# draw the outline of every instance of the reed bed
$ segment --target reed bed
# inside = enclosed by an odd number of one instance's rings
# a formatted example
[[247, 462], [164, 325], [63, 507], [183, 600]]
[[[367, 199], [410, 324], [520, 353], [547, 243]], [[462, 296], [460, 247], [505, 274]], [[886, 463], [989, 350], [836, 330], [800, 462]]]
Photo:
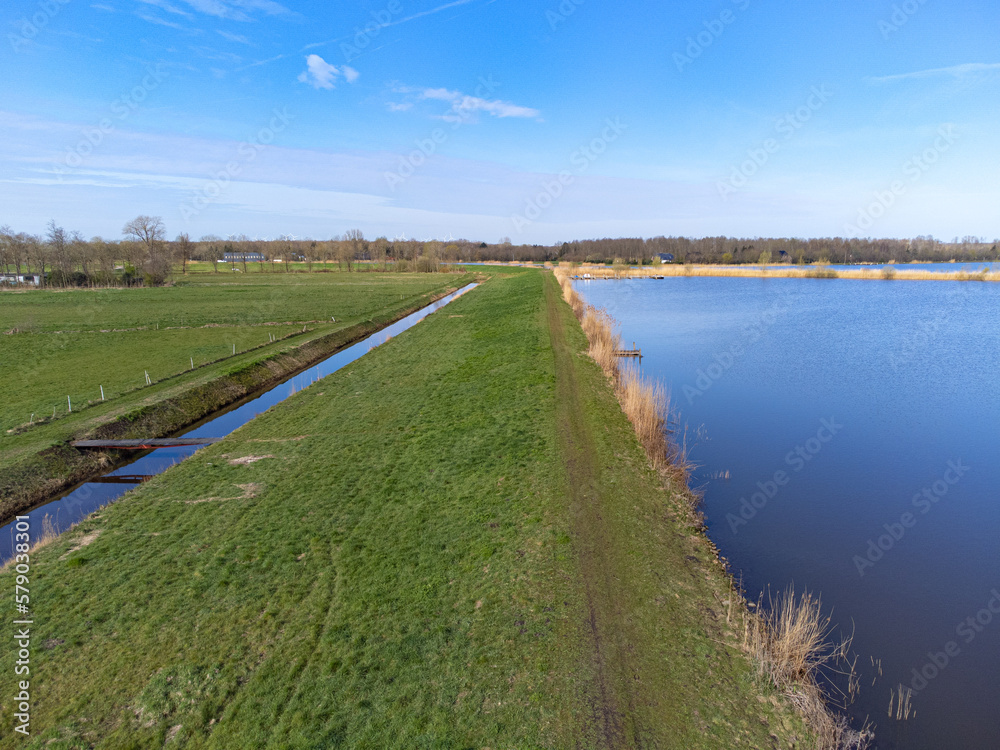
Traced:
[[[600, 367], [612, 383], [620, 404], [653, 466], [664, 475], [676, 480], [685, 488], [693, 466], [689, 461], [685, 437], [677, 437], [683, 433], [679, 428], [676, 411], [672, 409], [669, 393], [661, 383], [642, 375], [635, 365], [621, 366], [617, 352], [623, 348], [615, 320], [606, 311], [586, 304], [572, 286], [569, 270], [557, 268], [554, 273], [562, 288], [563, 296], [579, 320], [589, 342], [588, 354]], [[693, 508], [698, 505], [698, 496], [688, 490], [687, 495]]]
[[603, 265], [581, 265], [574, 270], [578, 274], [589, 274], [592, 279], [675, 277], [685, 276], [759, 278], [828, 278], [874, 280], [889, 280], [975, 281], [992, 282], [1000, 281], [1000, 271], [988, 271], [985, 267], [977, 271], [938, 272], [889, 266], [893, 272], [885, 274], [886, 269], [867, 268], [833, 269], [826, 264], [820, 263], [808, 266], [783, 265], [763, 267], [759, 266], [669, 265], [622, 269], [617, 269]]

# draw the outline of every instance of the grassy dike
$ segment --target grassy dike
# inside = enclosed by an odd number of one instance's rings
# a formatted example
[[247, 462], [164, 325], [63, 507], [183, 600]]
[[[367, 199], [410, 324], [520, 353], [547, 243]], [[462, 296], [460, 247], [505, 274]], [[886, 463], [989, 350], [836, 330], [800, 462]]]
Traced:
[[[758, 680], [725, 622], [729, 585], [705, 537], [686, 520], [681, 493], [663, 490], [598, 366], [586, 356], [586, 340], [551, 275], [529, 271], [496, 277], [356, 362], [271, 409], [227, 438], [130, 493], [31, 555], [31, 740], [13, 735], [14, 647], [0, 648], [0, 748], [150, 747], [277, 748], [791, 747], [808, 739], [795, 713]], [[0, 590], [14, 591], [13, 571], [0, 573]]]
[[3, 438], [4, 455], [0, 460], [0, 518], [4, 523], [23, 510], [101, 472], [122, 458], [117, 452], [78, 451], [68, 444], [75, 439], [122, 439], [165, 436], [175, 432], [243, 398], [268, 387], [363, 338], [471, 281], [472, 275], [443, 279], [436, 290], [403, 297], [399, 302], [371, 312], [368, 318], [310, 331], [162, 381], [150, 387]]

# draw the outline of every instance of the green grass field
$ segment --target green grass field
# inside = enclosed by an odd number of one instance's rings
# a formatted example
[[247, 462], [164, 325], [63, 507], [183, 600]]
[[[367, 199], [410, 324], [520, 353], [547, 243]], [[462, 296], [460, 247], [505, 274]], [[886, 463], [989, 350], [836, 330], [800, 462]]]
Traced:
[[[231, 370], [389, 311], [408, 308], [430, 295], [465, 282], [454, 274], [344, 274], [267, 274], [235, 280], [224, 277], [187, 278], [167, 288], [0, 292], [0, 330], [19, 332], [0, 336], [0, 382], [4, 382], [4, 397], [0, 405], [0, 470], [30, 453], [37, 452], [82, 429], [134, 407], [172, 395]], [[49, 421], [13, 435], [7, 432], [33, 420]], [[154, 384], [144, 384], [147, 371]], [[100, 402], [101, 385], [107, 402]], [[68, 395], [74, 411], [68, 414]]]
[[[806, 738], [791, 711], [758, 682], [725, 621], [728, 586], [705, 541], [687, 522], [677, 495], [661, 488], [601, 372], [584, 354], [586, 340], [550, 276], [532, 271], [499, 275], [356, 362], [278, 405], [225, 439], [110, 505], [31, 556], [32, 663], [32, 738], [11, 735], [14, 682], [13, 647], [0, 648], [0, 702], [5, 725], [0, 748], [152, 747], [289, 748], [787, 747]], [[0, 589], [14, 592], [14, 575], [0, 573]]]

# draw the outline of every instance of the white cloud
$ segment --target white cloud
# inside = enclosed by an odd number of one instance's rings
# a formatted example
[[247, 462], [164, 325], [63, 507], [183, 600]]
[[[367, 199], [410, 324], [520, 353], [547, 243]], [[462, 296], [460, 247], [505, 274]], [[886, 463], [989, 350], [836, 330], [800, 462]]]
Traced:
[[202, 13], [225, 19], [240, 21], [248, 21], [252, 20], [251, 12], [260, 11], [267, 15], [279, 15], [292, 13], [287, 8], [272, 0], [184, 0], [184, 2], [195, 10]]
[[930, 69], [880, 77], [870, 77], [866, 79], [869, 83], [886, 83], [910, 79], [927, 78], [941, 76], [949, 76], [960, 78], [972, 74], [996, 71], [1000, 70], [1000, 63], [969, 63], [942, 68]]
[[139, 0], [140, 3], [147, 5], [154, 6], [166, 11], [166, 12], [181, 16], [189, 19], [193, 17], [191, 14], [175, 6], [166, 0]]
[[346, 65], [339, 69], [328, 63], [321, 57], [315, 54], [311, 54], [306, 57], [307, 70], [302, 72], [298, 77], [299, 82], [308, 83], [317, 89], [333, 89], [337, 78], [342, 75], [349, 83], [353, 83], [359, 77], [359, 73]]
[[444, 88], [440, 88], [432, 89], [428, 88], [420, 92], [422, 97], [426, 99], [442, 100], [447, 101], [453, 101], [461, 96], [461, 93], [456, 91], [450, 91]]
[[136, 14], [142, 19], [148, 22], [180, 30], [184, 30], [184, 27], [178, 24], [161, 19], [151, 15], [140, 13]]
[[226, 39], [233, 42], [247, 45], [251, 45], [251, 42], [245, 36], [231, 33], [221, 30], [217, 30], [217, 33]]
[[487, 100], [477, 97], [464, 95], [453, 103], [453, 110], [462, 113], [470, 113], [478, 111], [483, 111], [499, 118], [513, 117], [524, 118], [537, 118], [541, 115], [538, 110], [498, 100]]
[[447, 102], [452, 106], [445, 113], [435, 116], [449, 122], [465, 122], [474, 121], [478, 113], [485, 113], [497, 118], [515, 118], [540, 119], [541, 113], [536, 109], [497, 99], [487, 99], [476, 96], [467, 95], [459, 91], [445, 88], [419, 88], [397, 85], [392, 88], [394, 93], [403, 94], [408, 98], [401, 102], [388, 102], [389, 111], [401, 111], [411, 109], [415, 101], [425, 100]]
[[115, 8], [111, 6], [103, 4], [98, 3], [94, 4], [91, 4], [90, 7], [95, 9], [102, 10], [108, 12], [115, 12]]

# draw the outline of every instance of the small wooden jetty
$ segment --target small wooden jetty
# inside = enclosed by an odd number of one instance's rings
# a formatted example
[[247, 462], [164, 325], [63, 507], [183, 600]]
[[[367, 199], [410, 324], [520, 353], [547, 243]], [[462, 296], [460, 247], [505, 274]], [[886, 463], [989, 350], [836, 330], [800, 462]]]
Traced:
[[90, 483], [125, 484], [139, 484], [151, 480], [155, 475], [105, 475], [105, 476], [94, 478], [87, 481]]
[[615, 356], [620, 357], [642, 357], [641, 350], [636, 346], [634, 341], [632, 349], [623, 349], [615, 351]]
[[136, 439], [114, 440], [80, 440], [71, 442], [72, 446], [77, 448], [98, 449], [133, 450], [143, 450], [168, 447], [199, 446], [209, 445], [217, 442], [223, 438], [162, 438], [160, 439]]

